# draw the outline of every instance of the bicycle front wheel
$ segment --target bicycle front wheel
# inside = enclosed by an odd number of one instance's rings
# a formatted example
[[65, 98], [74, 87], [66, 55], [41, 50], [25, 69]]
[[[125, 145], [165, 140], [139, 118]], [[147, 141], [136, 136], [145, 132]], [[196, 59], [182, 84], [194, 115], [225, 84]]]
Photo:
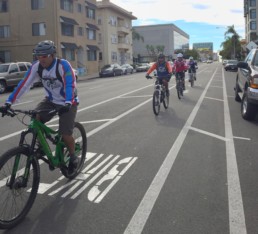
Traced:
[[[81, 171], [85, 161], [87, 150], [87, 139], [86, 132], [83, 126], [83, 125], [78, 122], [75, 122], [75, 124], [73, 132], [73, 137], [75, 141], [75, 154], [78, 158], [79, 159], [77, 168], [72, 173], [68, 173], [67, 167], [63, 167], [60, 168], [61, 171], [63, 175], [67, 178], [72, 179], [76, 177], [80, 172]], [[68, 150], [65, 148], [64, 148], [63, 153], [65, 156], [65, 152]], [[67, 165], [68, 167], [69, 160], [67, 163]]]
[[0, 224], [0, 229], [8, 229], [12, 228], [22, 221], [30, 210], [35, 200], [37, 193], [39, 185], [40, 177], [40, 170], [38, 160], [34, 159], [30, 160], [28, 149], [20, 146], [9, 150], [0, 157]]
[[164, 94], [163, 105], [166, 110], [167, 109], [169, 105], [169, 97], [165, 92], [164, 92], [163, 96]]
[[160, 102], [159, 91], [156, 90], [153, 94], [153, 104], [152, 102], [153, 106], [153, 111], [155, 115], [159, 115], [160, 109]]
[[181, 83], [178, 79], [177, 84], [176, 86], [178, 99], [181, 99], [182, 91]]

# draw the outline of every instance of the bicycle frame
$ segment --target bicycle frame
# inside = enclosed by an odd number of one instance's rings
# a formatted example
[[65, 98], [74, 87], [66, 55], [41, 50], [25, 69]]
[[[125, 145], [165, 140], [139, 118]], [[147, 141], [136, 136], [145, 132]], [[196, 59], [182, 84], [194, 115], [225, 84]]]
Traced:
[[[41, 147], [41, 148], [47, 157], [47, 159], [43, 158], [40, 158], [50, 165], [54, 167], [58, 167], [65, 164], [67, 161], [64, 158], [63, 151], [62, 151], [65, 146], [64, 141], [63, 143], [62, 138], [59, 134], [58, 131], [52, 129], [45, 125], [45, 124], [34, 118], [32, 118], [27, 130], [23, 131], [21, 134], [21, 136], [19, 144], [21, 146], [27, 144], [24, 144], [26, 135], [31, 133], [32, 135], [32, 140], [30, 145], [27, 145], [29, 149], [31, 154], [34, 155], [35, 153], [34, 151], [37, 139], [39, 143]], [[47, 139], [51, 141], [55, 146], [55, 150], [54, 154], [53, 154], [48, 142], [47, 143]]]

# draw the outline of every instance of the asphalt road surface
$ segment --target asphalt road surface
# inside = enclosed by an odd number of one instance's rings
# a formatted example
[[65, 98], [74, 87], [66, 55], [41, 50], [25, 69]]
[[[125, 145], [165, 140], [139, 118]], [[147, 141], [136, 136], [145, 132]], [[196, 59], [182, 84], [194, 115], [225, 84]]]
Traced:
[[[170, 83], [170, 103], [167, 111], [162, 107], [159, 117], [154, 115], [152, 109], [152, 97], [154, 81], [145, 79], [145, 72], [123, 76], [92, 79], [78, 82], [80, 102], [77, 118], [84, 126], [87, 132], [88, 142], [87, 158], [82, 173], [72, 181], [66, 180], [58, 170], [50, 171], [44, 163], [41, 164], [41, 180], [37, 198], [27, 217], [16, 227], [8, 231], [0, 231], [0, 233], [24, 233], [101, 234], [136, 234], [140, 233], [153, 234], [229, 234], [258, 233], [258, 173], [257, 136], [258, 120], [251, 122], [243, 120], [240, 113], [240, 104], [234, 100], [235, 72], [225, 72], [221, 63], [199, 64], [195, 85], [191, 89], [188, 80], [183, 99], [179, 100], [176, 94], [174, 76]], [[18, 119], [5, 117], [0, 119], [0, 154], [18, 144], [20, 131], [25, 128]], [[21, 109], [33, 109], [44, 95], [42, 88], [34, 88], [16, 105]], [[48, 125], [55, 127], [59, 123], [55, 117]], [[7, 97], [8, 93], [0, 96], [1, 104]]]

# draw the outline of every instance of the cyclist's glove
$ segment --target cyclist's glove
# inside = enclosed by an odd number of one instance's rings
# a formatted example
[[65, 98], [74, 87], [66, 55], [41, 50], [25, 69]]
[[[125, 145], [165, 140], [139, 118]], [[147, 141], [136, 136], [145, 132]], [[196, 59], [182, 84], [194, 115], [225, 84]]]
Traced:
[[60, 114], [58, 115], [61, 115], [69, 111], [71, 107], [71, 104], [70, 103], [66, 103], [65, 105], [60, 108], [58, 113]]
[[1, 107], [0, 108], [0, 112], [2, 113], [2, 117], [5, 117], [3, 116], [7, 115], [7, 113], [10, 109], [11, 108], [11, 104], [9, 103], [5, 103], [5, 105]]
[[151, 76], [147, 74], [146, 75], [145, 77], [148, 79], [151, 79]]

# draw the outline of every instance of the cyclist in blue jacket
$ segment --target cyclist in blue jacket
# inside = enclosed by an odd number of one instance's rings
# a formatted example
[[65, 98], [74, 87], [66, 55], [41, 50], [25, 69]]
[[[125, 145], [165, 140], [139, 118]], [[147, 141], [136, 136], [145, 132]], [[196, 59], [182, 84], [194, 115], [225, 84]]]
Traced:
[[[37, 82], [41, 80], [45, 91], [45, 98], [37, 105], [36, 109], [59, 109], [59, 131], [70, 153], [70, 162], [68, 168], [68, 172], [72, 173], [78, 164], [78, 160], [75, 154], [75, 142], [73, 136], [72, 136], [77, 109], [77, 105], [80, 103], [77, 95], [76, 82], [76, 78], [73, 70], [69, 62], [64, 59], [56, 59], [56, 48], [53, 41], [46, 40], [38, 43], [34, 50], [35, 55], [37, 60], [33, 63], [31, 67], [25, 75], [24, 79], [20, 81], [18, 85], [8, 98], [3, 108], [7, 111], [15, 101], [19, 101], [23, 94], [29, 91], [33, 83]], [[36, 117], [36, 118], [45, 123], [54, 117], [45, 112], [43, 112]]]
[[197, 68], [197, 63], [194, 61], [192, 56], [188, 58], [190, 59], [189, 60], [187, 64], [188, 66], [188, 72], [189, 74], [192, 73], [194, 74], [194, 78], [196, 81], [196, 70], [198, 67]]

